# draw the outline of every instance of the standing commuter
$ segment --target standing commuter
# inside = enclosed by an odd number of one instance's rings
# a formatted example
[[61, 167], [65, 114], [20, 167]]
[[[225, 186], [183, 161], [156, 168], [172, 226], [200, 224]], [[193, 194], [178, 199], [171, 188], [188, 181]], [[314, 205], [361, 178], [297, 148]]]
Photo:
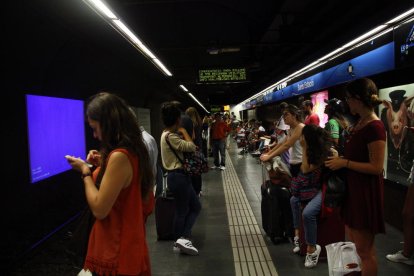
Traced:
[[220, 113], [215, 113], [215, 120], [211, 126], [211, 141], [213, 150], [214, 164], [213, 169], [217, 168], [221, 170], [225, 170], [225, 144], [227, 135], [230, 130], [226, 122], [222, 120]]
[[403, 249], [394, 254], [389, 254], [385, 257], [390, 261], [404, 263], [410, 265], [414, 265], [414, 159], [410, 175], [408, 179], [408, 188], [403, 209], [402, 214], [403, 220], [403, 224], [404, 244]]
[[227, 125], [228, 129], [226, 137], [226, 139], [225, 143], [226, 149], [229, 149], [231, 136], [230, 134], [232, 127], [232, 121], [228, 113], [227, 112], [224, 116], [224, 120], [223, 120]]
[[386, 134], [384, 125], [374, 112], [374, 107], [382, 103], [378, 96], [378, 91], [374, 82], [366, 78], [351, 81], [346, 88], [346, 100], [353, 115], [359, 114], [359, 121], [350, 129], [350, 133], [346, 139], [344, 157], [331, 157], [324, 163], [328, 168], [335, 170], [346, 167], [347, 189], [347, 195], [342, 210], [346, 227], [346, 233], [349, 240], [355, 243], [358, 254], [361, 258], [362, 266], [362, 275], [377, 275], [378, 269], [374, 243], [376, 234], [385, 232], [383, 197], [384, 191], [383, 174]]
[[[193, 126], [193, 135], [192, 139], [196, 146], [201, 150], [203, 146], [202, 131], [202, 122], [198, 112], [196, 108], [192, 107], [189, 107], [185, 112], [190, 118], [192, 120]], [[191, 177], [194, 190], [197, 196], [201, 196], [202, 184], [202, 178], [201, 173], [200, 175], [194, 176]]]
[[206, 115], [205, 115], [202, 121], [202, 150], [203, 154], [207, 159], [208, 155], [209, 135], [209, 131], [210, 123], [209, 117]]
[[328, 121], [326, 125], [325, 124], [325, 128], [330, 134], [331, 140], [335, 148], [338, 152], [341, 157], [344, 152], [345, 137], [344, 136], [345, 131], [347, 131], [349, 124], [347, 120], [344, 115], [344, 110], [342, 105], [342, 101], [336, 98], [332, 99], [328, 100], [325, 99], [326, 106], [325, 107], [324, 113], [328, 115]]
[[198, 250], [193, 245], [191, 241], [191, 231], [201, 209], [201, 205], [192, 185], [190, 176], [186, 174], [183, 169], [183, 165], [180, 160], [183, 160], [183, 152], [194, 152], [196, 147], [186, 129], [181, 126], [181, 116], [180, 111], [176, 104], [170, 102], [163, 104], [161, 111], [162, 119], [165, 127], [160, 140], [162, 162], [164, 167], [168, 172], [167, 180], [169, 189], [176, 201], [176, 206], [174, 222], [174, 235], [176, 240], [173, 247], [173, 252], [179, 252], [190, 255], [198, 255]]
[[145, 234], [145, 210], [152, 211], [153, 205], [149, 206], [148, 200], [153, 188], [153, 174], [147, 149], [143, 140], [141, 131], [134, 116], [125, 101], [115, 95], [108, 93], [99, 93], [91, 98], [87, 105], [86, 112], [88, 122], [93, 131], [93, 136], [102, 143], [99, 152], [95, 150], [90, 151], [87, 157], [87, 161], [95, 166], [100, 167], [99, 172], [92, 177], [91, 170], [81, 159], [73, 157], [66, 157], [72, 168], [82, 173], [86, 199], [91, 210], [96, 219], [90, 233], [87, 253], [84, 265], [84, 269], [100, 275], [151, 275], [151, 269]]
[[[155, 138], [145, 130], [143, 126], [140, 126], [140, 128], [142, 135], [143, 140], [147, 148], [149, 156], [149, 160], [152, 168], [154, 179], [154, 188], [160, 189], [159, 187], [155, 187], [157, 183], [162, 185], [162, 173], [162, 169], [160, 172], [157, 160], [158, 162], [158, 147]], [[137, 119], [138, 121], [137, 115], [134, 110], [130, 108], [131, 111]], [[160, 180], [161, 177], [161, 182]]]
[[288, 132], [288, 136], [282, 143], [278, 143], [273, 149], [268, 152], [261, 155], [260, 160], [264, 162], [271, 160], [274, 156], [281, 156], [285, 152], [290, 150], [290, 159], [289, 157], [290, 168], [292, 176], [296, 176], [299, 172], [302, 161], [302, 148], [300, 144], [300, 139], [304, 125], [301, 121], [302, 117], [301, 110], [294, 105], [288, 105], [283, 112], [283, 118], [285, 123], [291, 127]]
[[313, 111], [313, 104], [311, 100], [304, 100], [302, 104], [302, 109], [304, 113], [305, 117], [306, 115], [304, 122], [305, 125], [313, 124], [319, 126], [320, 122], [320, 120], [319, 116], [315, 113]]

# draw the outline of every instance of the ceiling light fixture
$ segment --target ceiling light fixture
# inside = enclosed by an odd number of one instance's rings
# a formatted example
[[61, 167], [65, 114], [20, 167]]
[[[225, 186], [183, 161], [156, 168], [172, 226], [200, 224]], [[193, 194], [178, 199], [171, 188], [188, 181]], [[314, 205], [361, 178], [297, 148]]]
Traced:
[[351, 41], [329, 53], [292, 74], [275, 83], [243, 101], [238, 105], [242, 105], [258, 97], [258, 96], [266, 94], [270, 90], [283, 82], [287, 82], [300, 76], [324, 64], [329, 61], [333, 60], [342, 55], [366, 43], [391, 31], [395, 28], [402, 24], [407, 20], [414, 15], [414, 8], [399, 15], [385, 23], [380, 25], [364, 34]]
[[183, 90], [187, 94], [198, 104], [209, 114], [211, 112], [207, 111], [207, 110], [198, 100], [184, 85], [180, 84], [179, 86], [181, 90]]
[[99, 0], [82, 0], [90, 7], [99, 15], [106, 21], [126, 39], [137, 49], [161, 71], [167, 76], [172, 76], [172, 74], [167, 68], [138, 37], [120, 20], [103, 1]]
[[183, 85], [179, 85], [179, 86], [183, 91], [188, 92], [188, 89]]
[[196, 102], [209, 114], [211, 113], [198, 101], [198, 100], [192, 93], [188, 92], [188, 95]]

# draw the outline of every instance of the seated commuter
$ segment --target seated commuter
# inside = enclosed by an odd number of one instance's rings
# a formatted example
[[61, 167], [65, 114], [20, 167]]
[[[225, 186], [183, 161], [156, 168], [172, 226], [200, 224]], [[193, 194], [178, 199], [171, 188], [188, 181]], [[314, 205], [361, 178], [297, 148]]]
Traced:
[[[292, 179], [291, 184], [291, 190], [292, 196], [290, 201], [293, 215], [293, 223], [295, 231], [294, 244], [293, 252], [297, 254], [300, 250], [299, 243], [299, 233], [300, 217], [303, 216], [304, 234], [307, 247], [307, 252], [304, 265], [309, 269], [317, 265], [318, 259], [322, 248], [316, 243], [317, 231], [317, 219], [321, 209], [322, 200], [321, 181], [321, 167], [328, 156], [330, 151], [329, 135], [327, 131], [315, 125], [306, 125], [302, 131], [302, 135], [300, 139], [300, 143], [302, 147], [302, 162], [299, 175]], [[306, 204], [303, 210], [301, 215], [301, 209], [303, 204]]]

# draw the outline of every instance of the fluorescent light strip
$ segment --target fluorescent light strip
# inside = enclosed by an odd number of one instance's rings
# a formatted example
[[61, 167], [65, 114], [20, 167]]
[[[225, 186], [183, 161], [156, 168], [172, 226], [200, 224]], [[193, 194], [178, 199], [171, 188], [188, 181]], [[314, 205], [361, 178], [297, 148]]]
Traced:
[[[278, 85], [281, 83], [289, 81], [310, 71], [322, 65], [331, 60], [333, 60], [338, 57], [360, 46], [385, 34], [398, 27], [398, 26], [392, 25], [407, 19], [414, 14], [414, 8], [413, 8], [381, 25], [371, 30], [355, 39], [340, 47], [328, 54], [322, 57], [290, 75], [286, 77], [272, 85], [262, 90], [256, 94], [239, 103], [239, 105], [244, 104], [257, 97], [267, 92], [269, 89]], [[414, 18], [410, 18], [407, 22], [409, 22], [414, 19]], [[401, 24], [405, 23], [403, 21]], [[385, 31], [381, 31], [385, 29]]]
[[164, 72], [164, 74], [168, 76], [172, 76], [172, 74], [161, 61], [157, 58], [153, 59], [152, 58], [153, 63], [160, 69]]
[[95, 11], [105, 19], [112, 26], [117, 30], [136, 48], [141, 51], [141, 53], [145, 56], [160, 70], [167, 76], [172, 76], [172, 74], [166, 67], [151, 51], [123, 22], [100, 0], [83, 0], [88, 1], [92, 4], [91, 8], [96, 8]]
[[207, 110], [198, 100], [192, 93], [188, 92], [187, 94], [196, 102], [209, 114], [211, 112], [207, 111]]
[[187, 88], [183, 85], [179, 85], [180, 89], [182, 89], [185, 93], [186, 91], [188, 95], [195, 101], [208, 113], [210, 113], [198, 100], [191, 92], [189, 92]]
[[388, 25], [393, 24], [405, 18], [406, 17], [411, 16], [409, 15], [414, 14], [414, 8], [413, 8], [402, 14], [387, 22], [386, 24]]
[[370, 37], [375, 34], [384, 29], [388, 26], [386, 25], [381, 25], [377, 27], [360, 36], [357, 38], [342, 46], [342, 48], [346, 48], [345, 49], [354, 45], [369, 37]]
[[183, 91], [188, 92], [188, 89], [183, 85], [179, 85], [179, 86]]
[[98, 0], [89, 0], [98, 10], [106, 16], [111, 19], [117, 19], [117, 18], [113, 12], [102, 2]]

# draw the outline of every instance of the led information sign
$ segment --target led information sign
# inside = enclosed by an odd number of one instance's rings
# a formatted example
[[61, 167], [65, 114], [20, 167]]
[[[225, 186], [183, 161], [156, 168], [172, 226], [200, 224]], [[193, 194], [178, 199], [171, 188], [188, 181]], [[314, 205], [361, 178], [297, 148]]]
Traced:
[[199, 72], [199, 79], [198, 79], [200, 83], [204, 83], [227, 82], [242, 82], [247, 81], [247, 79], [246, 68], [229, 68], [225, 69], [200, 69]]

